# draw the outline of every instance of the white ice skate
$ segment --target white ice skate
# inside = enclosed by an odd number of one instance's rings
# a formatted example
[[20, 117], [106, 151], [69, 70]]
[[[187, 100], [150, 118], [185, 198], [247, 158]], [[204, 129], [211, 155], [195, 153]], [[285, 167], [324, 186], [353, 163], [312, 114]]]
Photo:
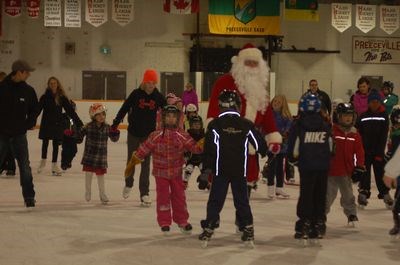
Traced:
[[276, 188], [275, 195], [276, 193], [277, 198], [280, 198], [287, 199], [291, 196], [290, 195], [286, 193], [283, 189], [284, 188]]
[[38, 173], [40, 174], [43, 170], [46, 165], [46, 159], [41, 159], [39, 166], [37, 170], [37, 174]]
[[122, 196], [124, 199], [127, 199], [129, 196], [132, 189], [131, 187], [126, 187], [126, 185], [123, 189]]
[[52, 163], [52, 175], [55, 176], [60, 176], [62, 175], [62, 171], [61, 170], [58, 166], [57, 163]]
[[152, 202], [151, 198], [147, 195], [145, 195], [141, 197], [141, 206], [144, 207], [150, 207]]
[[275, 186], [267, 186], [267, 199], [271, 200], [274, 199], [275, 195]]
[[109, 200], [105, 193], [101, 193], [100, 196], [101, 203], [104, 205], [108, 204]]

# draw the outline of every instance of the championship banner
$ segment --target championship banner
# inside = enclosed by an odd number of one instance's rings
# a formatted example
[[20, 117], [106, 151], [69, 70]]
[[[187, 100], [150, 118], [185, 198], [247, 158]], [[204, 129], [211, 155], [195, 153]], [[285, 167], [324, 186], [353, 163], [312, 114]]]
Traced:
[[124, 26], [128, 24], [133, 21], [134, 15], [134, 0], [113, 0], [112, 3], [112, 20], [113, 20], [121, 26]]
[[7, 15], [14, 17], [18, 16], [21, 14], [22, 0], [5, 0], [4, 10]]
[[400, 64], [400, 38], [388, 37], [381, 37], [353, 36], [352, 45], [352, 63], [371, 64]]
[[40, 1], [41, 0], [27, 0], [26, 4], [27, 6], [28, 17], [33, 18], [37, 18], [39, 17]]
[[360, 29], [362, 32], [366, 33], [375, 28], [376, 24], [376, 6], [374, 5], [356, 5], [356, 27]]
[[352, 23], [352, 4], [332, 3], [331, 8], [331, 23], [333, 27], [341, 33], [351, 27]]
[[81, 26], [81, 0], [64, 0], [64, 25], [65, 27], [69, 27], [80, 28]]
[[165, 12], [173, 14], [187, 14], [198, 13], [199, 11], [199, 1], [201, 0], [164, 0], [163, 8]]
[[108, 21], [108, 1], [106, 0], [86, 0], [85, 13], [85, 20], [90, 24], [96, 27], [97, 27], [103, 24]]
[[47, 27], [58, 27], [62, 26], [61, 16], [61, 0], [45, 0], [44, 9], [44, 26]]
[[316, 0], [285, 0], [284, 3], [285, 3], [284, 16], [285, 20], [291, 20], [312, 21], [319, 21], [318, 5], [318, 1]]
[[221, 34], [244, 35], [280, 35], [280, 0], [274, 0], [209, 0], [209, 12], [208, 19], [209, 29], [211, 33]]
[[391, 34], [395, 32], [399, 27], [400, 7], [398, 6], [387, 6], [383, 5], [379, 7], [380, 13], [380, 28], [388, 34]]

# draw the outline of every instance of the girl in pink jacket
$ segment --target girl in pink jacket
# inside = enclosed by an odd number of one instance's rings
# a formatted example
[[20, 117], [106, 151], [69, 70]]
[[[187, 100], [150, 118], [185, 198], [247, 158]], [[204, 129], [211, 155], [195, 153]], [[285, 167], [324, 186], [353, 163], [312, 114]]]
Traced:
[[173, 105], [168, 105], [163, 108], [162, 115], [162, 127], [151, 133], [146, 141], [141, 144], [135, 153], [133, 153], [125, 171], [125, 176], [130, 176], [135, 165], [141, 163], [146, 156], [152, 154], [153, 158], [153, 172], [156, 182], [157, 204], [157, 220], [159, 225], [164, 233], [170, 232], [170, 226], [173, 220], [179, 227], [183, 233], [191, 233], [192, 227], [188, 221], [189, 215], [187, 209], [184, 186], [182, 179], [182, 169], [185, 162], [184, 157], [184, 152], [202, 153], [201, 140], [197, 143], [191, 138], [189, 134], [182, 129], [178, 125], [181, 113], [179, 109]]

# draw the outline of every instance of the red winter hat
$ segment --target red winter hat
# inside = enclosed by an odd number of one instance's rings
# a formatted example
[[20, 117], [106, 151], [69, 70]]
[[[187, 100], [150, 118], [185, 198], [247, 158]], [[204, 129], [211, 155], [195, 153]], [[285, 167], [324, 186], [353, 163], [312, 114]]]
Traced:
[[154, 69], [147, 69], [144, 74], [143, 77], [142, 83], [151, 82], [157, 83], [158, 82], [158, 78], [157, 73]]
[[231, 60], [232, 63], [235, 63], [238, 57], [244, 60], [248, 60], [259, 61], [263, 59], [262, 52], [252, 44], [250, 43], [248, 43], [244, 45], [240, 51], [237, 56], [233, 56]]

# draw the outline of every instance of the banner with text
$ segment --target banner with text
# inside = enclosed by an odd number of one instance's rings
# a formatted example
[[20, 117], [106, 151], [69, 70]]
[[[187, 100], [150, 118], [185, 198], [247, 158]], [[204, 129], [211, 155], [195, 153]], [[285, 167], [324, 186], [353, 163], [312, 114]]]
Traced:
[[[5, 0], [4, 10], [6, 14], [13, 17], [18, 16], [21, 14], [22, 0]], [[3, 2], [2, 0], [1, 2]]]
[[364, 5], [358, 4], [360, 5], [356, 5], [356, 27], [360, 29], [362, 32], [366, 33], [375, 28], [376, 24], [376, 5]]
[[26, 4], [27, 6], [28, 17], [33, 18], [37, 18], [39, 17], [40, 1], [41, 0], [27, 0]]
[[209, 0], [209, 6], [208, 23], [210, 32], [218, 34], [245, 35], [280, 35], [280, 0], [274, 0]]
[[284, 18], [287, 20], [292, 20], [313, 21], [319, 21], [318, 5], [318, 1], [316, 0], [285, 0], [284, 3], [285, 6], [284, 11]]
[[64, 0], [64, 25], [65, 27], [69, 27], [80, 28], [81, 26], [81, 1], [79, 0]]
[[112, 20], [113, 20], [117, 23], [122, 26], [124, 26], [128, 24], [133, 21], [134, 17], [134, 0], [113, 0], [112, 3]]
[[106, 0], [86, 0], [85, 13], [85, 20], [92, 25], [96, 27], [97, 27], [103, 24], [108, 21], [108, 1]]
[[47, 27], [58, 27], [62, 26], [61, 13], [61, 0], [45, 0], [44, 11], [44, 26]]
[[379, 7], [380, 13], [380, 28], [387, 33], [390, 34], [394, 33], [399, 27], [400, 7], [398, 6], [387, 6], [383, 5]]
[[332, 26], [340, 32], [343, 32], [352, 26], [352, 4], [332, 3], [331, 8], [331, 22]]
[[352, 45], [352, 63], [369, 64], [400, 64], [400, 38], [388, 37], [379, 37], [357, 36], [353, 36]]

